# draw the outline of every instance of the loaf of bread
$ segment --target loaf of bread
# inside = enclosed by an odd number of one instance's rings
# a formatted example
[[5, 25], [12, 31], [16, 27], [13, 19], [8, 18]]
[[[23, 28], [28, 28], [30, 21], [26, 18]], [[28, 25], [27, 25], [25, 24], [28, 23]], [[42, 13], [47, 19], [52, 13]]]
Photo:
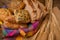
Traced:
[[7, 7], [12, 13], [14, 10], [15, 9], [20, 10], [18, 9], [23, 9], [25, 6], [24, 2], [20, 1], [11, 1], [8, 5], [7, 3]]
[[2, 21], [6, 20], [7, 17], [11, 15], [11, 13], [8, 9], [4, 8], [0, 8], [0, 20]]
[[20, 24], [8, 22], [7, 21], [3, 23], [3, 24], [5, 28], [14, 29], [23, 28], [27, 28], [27, 24]]
[[16, 22], [21, 23], [29, 23], [30, 21], [30, 16], [28, 11], [26, 10], [15, 10], [14, 13], [16, 21]]

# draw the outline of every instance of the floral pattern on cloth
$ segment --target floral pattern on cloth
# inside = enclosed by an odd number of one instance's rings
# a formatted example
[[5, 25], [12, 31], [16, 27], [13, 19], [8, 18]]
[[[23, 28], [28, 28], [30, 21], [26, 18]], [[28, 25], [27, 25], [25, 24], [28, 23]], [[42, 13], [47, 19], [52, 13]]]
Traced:
[[[28, 28], [19, 28], [19, 29], [15, 29], [13, 30], [13, 29], [6, 28], [4, 25], [1, 25], [2, 28], [2, 32], [3, 32], [3, 38], [4, 38], [4, 40], [10, 40], [13, 39], [12, 37], [15, 37], [19, 35], [24, 37], [29, 37], [33, 35], [37, 32], [37, 27], [38, 27], [39, 21], [36, 21], [35, 23], [32, 24], [29, 24], [29, 27]], [[11, 38], [10, 38], [11, 37]]]

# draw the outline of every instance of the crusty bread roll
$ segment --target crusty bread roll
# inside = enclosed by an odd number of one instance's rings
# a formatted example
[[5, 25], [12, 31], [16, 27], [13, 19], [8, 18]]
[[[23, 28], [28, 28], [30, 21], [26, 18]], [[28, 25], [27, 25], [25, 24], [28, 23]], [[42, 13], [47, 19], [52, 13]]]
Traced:
[[14, 10], [15, 9], [20, 10], [18, 9], [23, 9], [25, 6], [24, 2], [15, 0], [16, 1], [11, 1], [8, 5], [7, 3], [7, 7], [12, 13]]
[[6, 20], [7, 17], [11, 15], [11, 13], [8, 9], [4, 8], [0, 8], [0, 20], [2, 21]]
[[16, 22], [21, 23], [29, 23], [30, 21], [30, 16], [28, 11], [26, 10], [15, 10], [14, 13], [16, 21]]
[[5, 28], [14, 29], [22, 28], [26, 28], [27, 26], [27, 24], [23, 24], [11, 23], [7, 21], [6, 20], [3, 24]]

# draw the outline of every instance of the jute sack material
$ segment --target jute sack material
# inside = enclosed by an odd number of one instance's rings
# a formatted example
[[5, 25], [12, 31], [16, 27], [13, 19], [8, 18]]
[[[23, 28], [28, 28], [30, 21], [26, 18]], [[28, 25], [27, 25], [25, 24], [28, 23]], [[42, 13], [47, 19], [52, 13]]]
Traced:
[[60, 10], [59, 11], [57, 7], [55, 7], [53, 8], [53, 13], [51, 14], [52, 15], [52, 18], [50, 18], [48, 19], [47, 17], [44, 21], [40, 27], [40, 28], [37, 33], [33, 37], [30, 38], [25, 38], [24, 40], [60, 40], [60, 26], [59, 26], [59, 21], [58, 21], [56, 16], [59, 16], [54, 14], [55, 10], [54, 9], [57, 9], [56, 11], [58, 11], [56, 14], [58, 13], [59, 14], [58, 12], [59, 12]]

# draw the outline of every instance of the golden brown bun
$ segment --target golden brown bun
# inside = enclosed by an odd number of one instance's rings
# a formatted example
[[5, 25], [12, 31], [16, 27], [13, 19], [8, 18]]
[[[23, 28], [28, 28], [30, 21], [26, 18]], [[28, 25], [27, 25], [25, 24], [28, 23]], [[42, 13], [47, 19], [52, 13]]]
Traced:
[[11, 23], [6, 21], [5, 23], [4, 21], [4, 24], [6, 28], [15, 29], [22, 28], [26, 28], [27, 26], [27, 24], [23, 24]]
[[4, 19], [5, 21], [7, 17], [11, 15], [10, 11], [8, 9], [4, 8], [0, 8], [0, 20], [4, 21]]
[[30, 16], [28, 11], [26, 10], [15, 10], [14, 13], [16, 21], [16, 22], [21, 23], [29, 23], [30, 21]]
[[8, 9], [13, 12], [14, 10], [15, 9], [20, 10], [18, 9], [23, 9], [25, 6], [24, 2], [18, 1], [12, 1], [8, 4], [7, 5]]

